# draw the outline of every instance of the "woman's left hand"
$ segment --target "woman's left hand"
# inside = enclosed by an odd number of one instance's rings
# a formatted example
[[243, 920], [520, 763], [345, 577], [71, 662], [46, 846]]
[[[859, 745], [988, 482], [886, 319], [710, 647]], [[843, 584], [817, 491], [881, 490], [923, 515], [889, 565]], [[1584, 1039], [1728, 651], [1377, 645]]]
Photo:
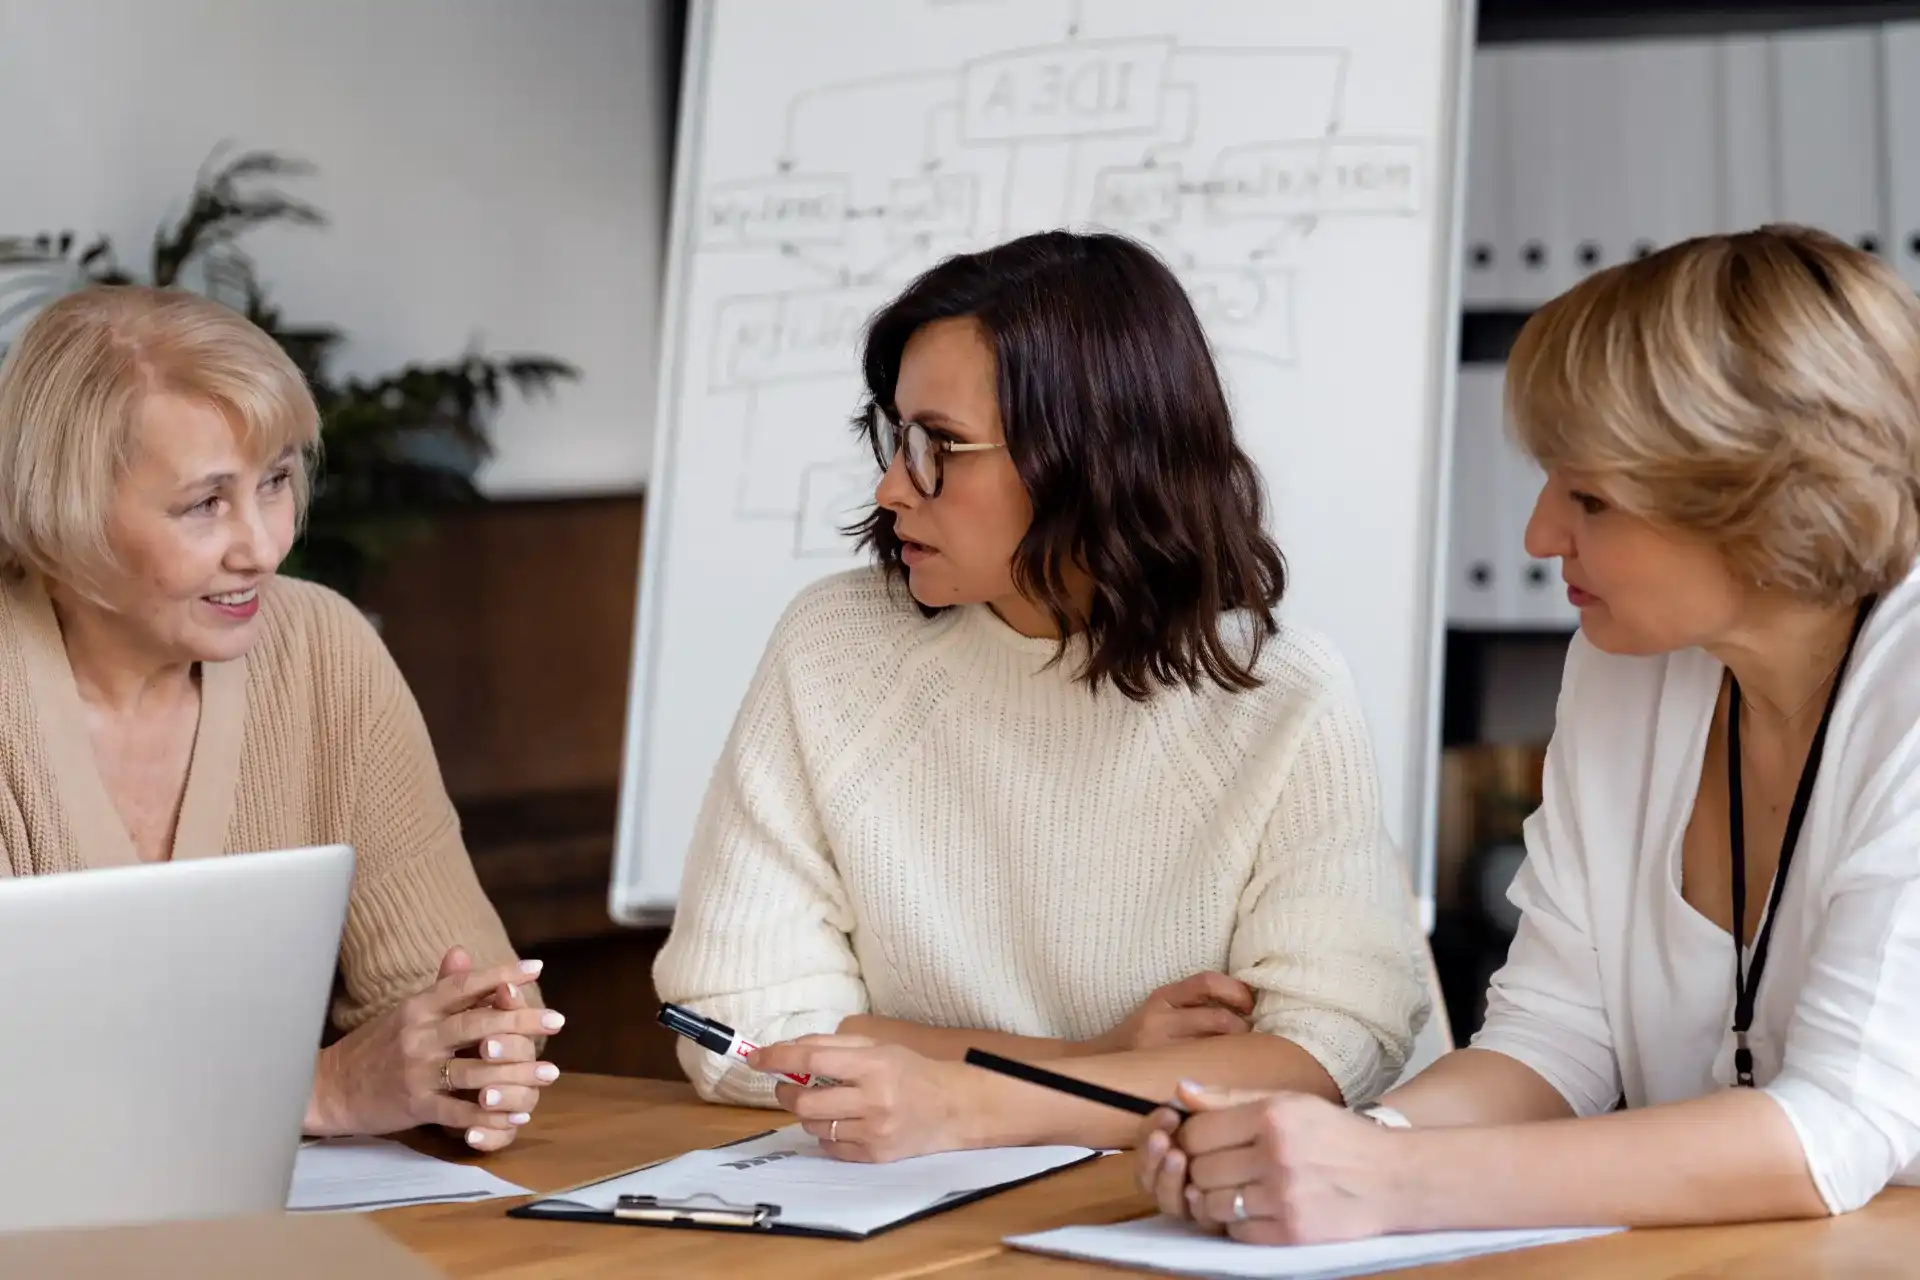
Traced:
[[[528, 1123], [546, 1085], [558, 1078], [558, 1068], [540, 1061], [535, 1040], [519, 1034], [495, 1034], [452, 1056], [447, 1070], [457, 1092], [470, 1094], [485, 1112], [485, 1123], [465, 1130], [447, 1130], [450, 1135], [481, 1151], [497, 1151], [514, 1142], [519, 1128]], [[502, 985], [476, 1006], [509, 1012], [530, 1007], [524, 993], [515, 986]], [[442, 959], [440, 978], [472, 970], [472, 959], [465, 949], [456, 946]]]
[[1172, 1111], [1156, 1112], [1146, 1124], [1140, 1150], [1140, 1182], [1163, 1212], [1227, 1234], [1237, 1241], [1260, 1244], [1322, 1243], [1374, 1236], [1395, 1229], [1390, 1193], [1395, 1184], [1396, 1134], [1323, 1099], [1298, 1093], [1219, 1093], [1183, 1085], [1176, 1098], [1193, 1114], [1175, 1130]]
[[775, 1089], [779, 1104], [798, 1118], [828, 1156], [848, 1161], [882, 1163], [913, 1156], [965, 1148], [966, 1080], [959, 1064], [929, 1059], [902, 1047], [855, 1036], [815, 1035], [759, 1048], [747, 1060], [757, 1070], [827, 1077], [836, 1083], [804, 1087], [781, 1081]]

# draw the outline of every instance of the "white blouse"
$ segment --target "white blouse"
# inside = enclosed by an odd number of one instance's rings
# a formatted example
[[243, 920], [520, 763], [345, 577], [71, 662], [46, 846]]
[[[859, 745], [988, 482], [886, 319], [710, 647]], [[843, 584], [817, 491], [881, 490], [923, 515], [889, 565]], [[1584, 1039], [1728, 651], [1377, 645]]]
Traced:
[[[1509, 894], [1522, 916], [1506, 962], [1492, 981], [1487, 1018], [1472, 1044], [1521, 1060], [1556, 1087], [1579, 1115], [1689, 1100], [1732, 1085], [1733, 938], [1686, 904], [1680, 893], [1681, 840], [1692, 809], [1724, 667], [1698, 648], [1652, 658], [1612, 657], [1576, 635], [1567, 662], [1546, 766], [1543, 803], [1526, 823], [1527, 858]], [[1920, 1185], [1920, 570], [1879, 601], [1859, 639], [1834, 709], [1822, 764], [1782, 897], [1749, 1036], [1756, 1084], [1781, 1106], [1798, 1134], [1816, 1185], [1831, 1213], [1858, 1208], [1891, 1182]]]

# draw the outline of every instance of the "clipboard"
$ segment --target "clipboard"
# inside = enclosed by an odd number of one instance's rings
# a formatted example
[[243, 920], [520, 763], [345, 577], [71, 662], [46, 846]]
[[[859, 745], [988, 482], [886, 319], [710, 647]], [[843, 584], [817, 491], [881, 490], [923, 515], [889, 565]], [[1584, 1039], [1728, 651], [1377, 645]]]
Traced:
[[[733, 1196], [704, 1190], [680, 1195], [661, 1195], [645, 1192], [616, 1194], [608, 1208], [586, 1203], [573, 1197], [694, 1157], [745, 1147], [798, 1131], [798, 1125], [758, 1133], [718, 1146], [654, 1161], [558, 1190], [507, 1209], [509, 1218], [858, 1241], [874, 1238], [893, 1230], [1099, 1159], [1105, 1153], [1088, 1148], [1049, 1148], [1029, 1150], [1076, 1153], [1025, 1174], [944, 1194], [920, 1207], [861, 1230], [793, 1220], [794, 1209], [776, 1197]], [[856, 1165], [851, 1170], [883, 1170], [900, 1166]], [[607, 1191], [595, 1198], [607, 1199]]]

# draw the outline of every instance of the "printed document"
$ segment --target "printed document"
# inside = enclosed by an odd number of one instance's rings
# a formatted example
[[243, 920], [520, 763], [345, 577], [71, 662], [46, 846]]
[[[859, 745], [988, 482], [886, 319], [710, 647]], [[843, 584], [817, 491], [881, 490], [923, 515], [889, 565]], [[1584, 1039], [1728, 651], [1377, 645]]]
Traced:
[[1289, 1246], [1264, 1246], [1239, 1243], [1167, 1217], [1154, 1217], [1104, 1226], [1070, 1227], [1006, 1239], [1006, 1245], [1031, 1252], [1184, 1276], [1281, 1280], [1333, 1280], [1575, 1240], [1608, 1233], [1618, 1228], [1443, 1232], [1394, 1235], [1344, 1243]]
[[413, 1204], [477, 1200], [530, 1194], [527, 1189], [503, 1180], [483, 1169], [461, 1165], [416, 1152], [400, 1143], [382, 1138], [324, 1139], [304, 1145], [298, 1152], [288, 1204], [289, 1211], [368, 1211]]
[[877, 1165], [830, 1159], [799, 1125], [791, 1125], [753, 1139], [724, 1147], [692, 1152], [663, 1163], [543, 1199], [528, 1208], [586, 1209], [610, 1213], [622, 1195], [648, 1195], [671, 1201], [721, 1202], [732, 1207], [777, 1204], [779, 1225], [864, 1235], [955, 1199], [1035, 1177], [1097, 1155], [1092, 1149], [1075, 1146], [1016, 1147], [940, 1153]]

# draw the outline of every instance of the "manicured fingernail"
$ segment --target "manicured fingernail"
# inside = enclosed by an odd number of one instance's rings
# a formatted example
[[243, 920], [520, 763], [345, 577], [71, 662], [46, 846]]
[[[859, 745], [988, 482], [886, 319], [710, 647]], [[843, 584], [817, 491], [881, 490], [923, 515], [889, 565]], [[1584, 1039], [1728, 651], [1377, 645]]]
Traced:
[[501, 1099], [501, 1095], [498, 1089], [487, 1089], [484, 1094], [483, 1105], [489, 1108], [497, 1108]]
[[517, 985], [509, 984], [508, 987], [509, 999], [517, 1001], [519, 997], [519, 990]]
[[557, 1079], [560, 1073], [558, 1067], [550, 1063], [541, 1063], [535, 1069], [536, 1078], [544, 1083], [550, 1083]]
[[548, 1010], [541, 1015], [540, 1021], [543, 1028], [550, 1031], [556, 1031], [562, 1028], [565, 1022], [564, 1016], [556, 1011]]
[[1188, 1092], [1201, 1092], [1203, 1087], [1198, 1083], [1189, 1079], [1182, 1079], [1179, 1083], [1179, 1088]]
[[542, 970], [544, 962], [537, 960], [524, 960], [519, 965], [520, 971], [530, 976], [538, 975]]
[[529, 1113], [514, 1113], [508, 1116], [509, 1123], [518, 1126], [523, 1126], [529, 1123], [531, 1118]]
[[1198, 1188], [1189, 1185], [1185, 1190], [1184, 1195], [1186, 1202], [1190, 1209], [1197, 1209], [1199, 1203], [1200, 1195]]
[[490, 1040], [486, 1042], [485, 1049], [486, 1056], [490, 1059], [497, 1059], [501, 1057], [503, 1052], [501, 1044], [496, 1040]]
[[468, 1144], [476, 1148], [481, 1146], [484, 1140], [484, 1134], [482, 1129], [476, 1127], [468, 1130], [465, 1136]]
[[1149, 1157], [1157, 1161], [1164, 1155], [1168, 1144], [1164, 1132], [1156, 1131], [1148, 1137], [1146, 1144], [1146, 1152]]

